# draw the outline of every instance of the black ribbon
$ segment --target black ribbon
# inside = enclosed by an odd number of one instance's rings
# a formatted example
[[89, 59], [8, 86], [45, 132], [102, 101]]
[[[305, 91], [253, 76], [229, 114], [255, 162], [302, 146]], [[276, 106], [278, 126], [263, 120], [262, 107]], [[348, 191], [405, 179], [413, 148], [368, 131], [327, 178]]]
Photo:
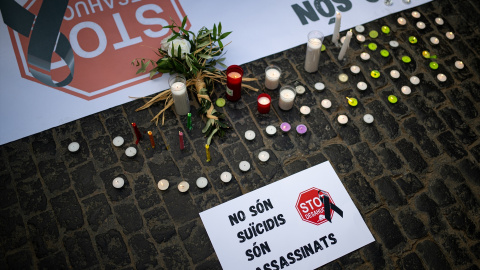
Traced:
[[326, 195], [321, 196], [323, 194], [321, 190], [318, 191], [318, 192], [320, 200], [321, 200], [324, 206], [325, 219], [327, 219], [331, 224], [331, 209], [335, 212], [337, 212], [343, 219], [343, 211], [337, 206], [331, 202], [329, 197]]
[[[43, 71], [43, 72], [29, 67], [29, 70], [36, 79], [52, 87], [61, 87], [67, 85], [73, 80], [74, 68], [74, 54], [69, 41], [60, 31], [61, 24], [68, 4], [68, 0], [44, 0], [37, 16], [25, 9], [14, 0], [0, 0], [0, 8], [3, 18], [5, 24], [13, 30], [26, 37], [30, 37], [28, 48], [27, 59], [28, 64]], [[56, 83], [52, 80], [51, 74], [51, 60], [53, 51], [60, 56], [68, 66], [70, 73], [63, 81]]]

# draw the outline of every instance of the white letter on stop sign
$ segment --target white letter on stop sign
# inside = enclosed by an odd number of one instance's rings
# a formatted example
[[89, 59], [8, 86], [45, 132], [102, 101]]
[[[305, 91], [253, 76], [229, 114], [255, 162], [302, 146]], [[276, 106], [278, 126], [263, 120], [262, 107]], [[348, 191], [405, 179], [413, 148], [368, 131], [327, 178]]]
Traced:
[[[312, 199], [308, 200], [304, 203], [301, 203], [300, 206], [302, 208], [302, 212], [305, 213], [309, 212], [310, 211], [315, 210], [314, 205], [318, 208], [322, 206], [322, 202], [320, 201], [319, 197], [315, 197]], [[307, 207], [307, 203], [308, 205], [310, 207]], [[312, 206], [312, 202], [313, 200], [313, 204]]]
[[[136, 18], [138, 22], [144, 25], [159, 25], [166, 26], [168, 25], [167, 21], [161, 18], [145, 18], [143, 15], [146, 11], [151, 10], [159, 14], [163, 12], [163, 9], [157, 5], [153, 4], [148, 4], [138, 8], [136, 11]], [[162, 28], [162, 30], [156, 32], [149, 29], [145, 30], [144, 32], [148, 37], [155, 38], [160, 37], [165, 35], [169, 32], [169, 28]]]
[[[74, 26], [71, 31], [69, 36], [69, 40], [73, 49], [78, 56], [85, 58], [93, 58], [99, 55], [105, 51], [107, 44], [107, 39], [105, 33], [101, 27], [96, 23], [89, 21], [85, 21], [87, 22], [82, 22]], [[96, 34], [99, 40], [99, 44], [97, 48], [90, 52], [83, 50], [80, 46], [77, 38], [79, 31], [86, 28], [91, 28]]]

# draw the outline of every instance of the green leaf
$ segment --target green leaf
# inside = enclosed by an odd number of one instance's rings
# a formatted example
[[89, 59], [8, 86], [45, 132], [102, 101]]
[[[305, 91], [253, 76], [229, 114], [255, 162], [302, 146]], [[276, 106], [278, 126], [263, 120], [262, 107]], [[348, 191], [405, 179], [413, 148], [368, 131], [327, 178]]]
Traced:
[[212, 133], [208, 136], [207, 141], [207, 145], [210, 145], [211, 141], [211, 140], [213, 136], [219, 129], [217, 128], [215, 129], [214, 129]]
[[214, 121], [213, 119], [209, 119], [206, 123], [205, 127], [202, 129], [202, 133], [205, 133], [211, 125], [212, 125]]
[[212, 56], [204, 54], [198, 54], [199, 57], [206, 59], [211, 59], [212, 57]]
[[213, 37], [216, 38], [217, 34], [217, 28], [215, 24], [214, 23], [213, 32]]
[[184, 29], [184, 27], [186, 24], [187, 20], [187, 16], [186, 15], [183, 19], [182, 23], [181, 28]]
[[221, 35], [220, 38], [220, 39], [224, 39], [225, 38], [232, 33], [231, 31], [229, 32], [227, 32]]
[[218, 31], [219, 36], [221, 33], [222, 27], [221, 22], [219, 22]]
[[157, 73], [157, 72], [155, 69], [150, 71], [150, 75], [149, 76], [151, 80]]
[[224, 63], [220, 62], [217, 63], [217, 64], [226, 69], [227, 67]]

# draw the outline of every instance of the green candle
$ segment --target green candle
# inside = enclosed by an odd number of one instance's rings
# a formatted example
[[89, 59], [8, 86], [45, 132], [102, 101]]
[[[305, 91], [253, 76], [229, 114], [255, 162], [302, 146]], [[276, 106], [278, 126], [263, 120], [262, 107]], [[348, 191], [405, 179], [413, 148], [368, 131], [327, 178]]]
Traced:
[[191, 113], [188, 113], [187, 116], [187, 128], [188, 130], [192, 130], [192, 126]]

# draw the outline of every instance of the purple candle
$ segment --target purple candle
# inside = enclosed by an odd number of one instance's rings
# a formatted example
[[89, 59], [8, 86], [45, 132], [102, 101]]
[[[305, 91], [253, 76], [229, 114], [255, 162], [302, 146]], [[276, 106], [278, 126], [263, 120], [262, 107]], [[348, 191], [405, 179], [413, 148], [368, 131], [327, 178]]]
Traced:
[[285, 122], [281, 124], [280, 127], [283, 132], [287, 132], [291, 129], [291, 125], [288, 123]]
[[297, 126], [296, 129], [297, 133], [300, 135], [302, 135], [306, 133], [307, 131], [307, 127], [305, 125], [301, 124]]

